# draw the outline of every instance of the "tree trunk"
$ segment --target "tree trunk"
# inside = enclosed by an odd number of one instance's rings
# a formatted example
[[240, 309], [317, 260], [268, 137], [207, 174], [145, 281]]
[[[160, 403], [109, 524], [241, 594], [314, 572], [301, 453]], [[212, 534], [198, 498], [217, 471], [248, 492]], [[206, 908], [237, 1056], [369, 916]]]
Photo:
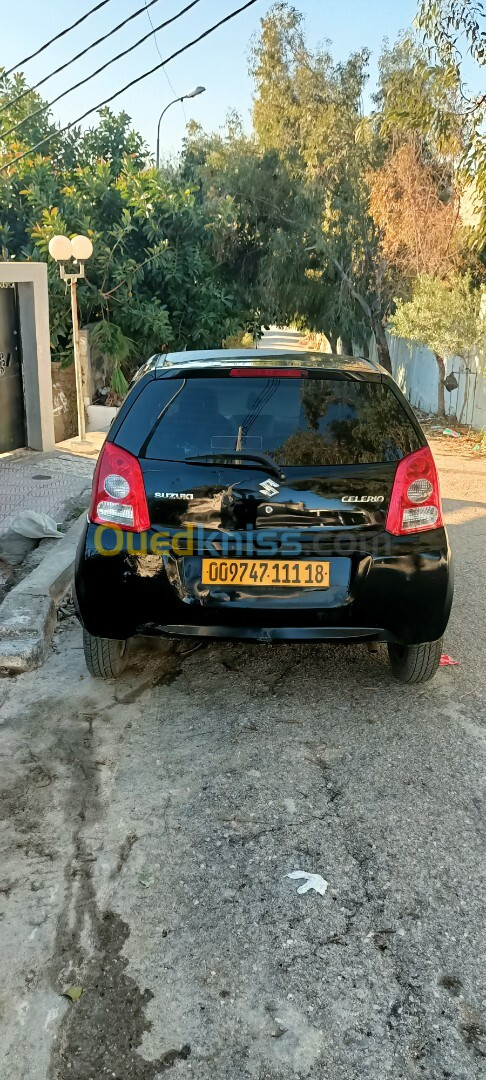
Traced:
[[337, 259], [332, 257], [333, 264], [340, 275], [342, 280], [347, 286], [351, 294], [361, 308], [375, 337], [377, 352], [379, 361], [384, 368], [392, 375], [392, 367], [390, 354], [385, 332], [381, 318], [378, 312], [380, 309], [378, 305], [373, 309], [368, 301], [353, 284], [351, 279]]
[[437, 404], [438, 414], [445, 417], [445, 406], [444, 383], [446, 375], [445, 364], [443, 359], [439, 354], [434, 353], [438, 368], [438, 393]]
[[341, 335], [340, 341], [341, 343], [341, 351], [343, 355], [349, 356], [353, 356], [353, 348], [352, 341], [350, 337], [346, 335]]
[[380, 319], [376, 317], [373, 317], [372, 322], [372, 327], [375, 337], [378, 359], [381, 365], [392, 375], [392, 367], [389, 349], [384, 328]]

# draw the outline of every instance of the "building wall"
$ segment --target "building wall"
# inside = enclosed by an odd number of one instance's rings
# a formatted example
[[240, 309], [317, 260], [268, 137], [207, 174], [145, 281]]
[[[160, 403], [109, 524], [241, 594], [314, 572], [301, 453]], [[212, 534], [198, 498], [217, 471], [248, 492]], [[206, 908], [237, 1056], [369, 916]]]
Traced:
[[74, 364], [63, 368], [59, 362], [53, 362], [51, 366], [53, 393], [54, 431], [56, 443], [64, 441], [77, 435], [78, 427], [76, 385]]

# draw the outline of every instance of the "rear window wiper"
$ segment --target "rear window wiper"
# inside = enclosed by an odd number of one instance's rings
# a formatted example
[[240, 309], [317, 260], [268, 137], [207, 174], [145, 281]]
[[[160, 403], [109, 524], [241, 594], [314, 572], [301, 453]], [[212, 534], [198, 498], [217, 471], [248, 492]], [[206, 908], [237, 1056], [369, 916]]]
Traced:
[[265, 465], [267, 469], [275, 475], [281, 480], [285, 480], [285, 475], [269, 455], [262, 452], [252, 452], [237, 450], [235, 451], [222, 451], [218, 453], [208, 453], [188, 456], [184, 460], [189, 462], [198, 460], [215, 461], [224, 461], [228, 459], [234, 460], [251, 461], [255, 461]]

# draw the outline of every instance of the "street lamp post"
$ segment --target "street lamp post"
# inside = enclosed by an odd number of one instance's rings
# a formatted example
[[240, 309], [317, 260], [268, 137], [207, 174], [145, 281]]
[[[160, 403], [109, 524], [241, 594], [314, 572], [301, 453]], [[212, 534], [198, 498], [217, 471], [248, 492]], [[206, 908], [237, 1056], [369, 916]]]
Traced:
[[[60, 276], [70, 287], [73, 331], [73, 342], [76, 388], [78, 424], [78, 436], [75, 441], [77, 446], [84, 449], [93, 446], [86, 438], [85, 413], [79, 340], [79, 328], [77, 298], [77, 281], [85, 276], [84, 263], [92, 256], [93, 246], [89, 237], [78, 235], [71, 240], [67, 237], [62, 235], [56, 235], [49, 241], [49, 253], [57, 262], [59, 266]], [[69, 268], [66, 273], [66, 264], [72, 260], [79, 267], [77, 272]]]
[[174, 99], [164, 108], [159, 118], [157, 129], [156, 158], [156, 167], [158, 170], [160, 159], [160, 127], [163, 117], [169, 108], [175, 103], [198, 96], [204, 92], [206, 88], [202, 86], [198, 86], [188, 93]]

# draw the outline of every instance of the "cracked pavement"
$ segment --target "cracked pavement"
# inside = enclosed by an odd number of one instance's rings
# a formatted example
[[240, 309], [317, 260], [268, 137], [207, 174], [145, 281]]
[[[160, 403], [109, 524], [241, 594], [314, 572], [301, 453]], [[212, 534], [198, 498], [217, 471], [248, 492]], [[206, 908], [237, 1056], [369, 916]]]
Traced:
[[[432, 684], [407, 689], [391, 679], [384, 649], [373, 655], [361, 646], [136, 644], [127, 673], [116, 683], [96, 683], [85, 672], [78, 622], [69, 616], [59, 626], [52, 655], [40, 671], [0, 681], [1, 792], [0, 944], [2, 957], [0, 1074], [3, 1080], [158, 1080], [166, 1075], [203, 1080], [285, 1080], [296, 1077], [324, 1080], [480, 1080], [486, 1071], [485, 858], [484, 538], [485, 534], [485, 464], [448, 454], [438, 461], [456, 567], [456, 598], [444, 649], [461, 662], [459, 667], [441, 669]], [[330, 884], [326, 893], [297, 894], [298, 883], [285, 876], [295, 869], [321, 874]], [[75, 1003], [62, 994], [73, 985], [84, 989]]]

